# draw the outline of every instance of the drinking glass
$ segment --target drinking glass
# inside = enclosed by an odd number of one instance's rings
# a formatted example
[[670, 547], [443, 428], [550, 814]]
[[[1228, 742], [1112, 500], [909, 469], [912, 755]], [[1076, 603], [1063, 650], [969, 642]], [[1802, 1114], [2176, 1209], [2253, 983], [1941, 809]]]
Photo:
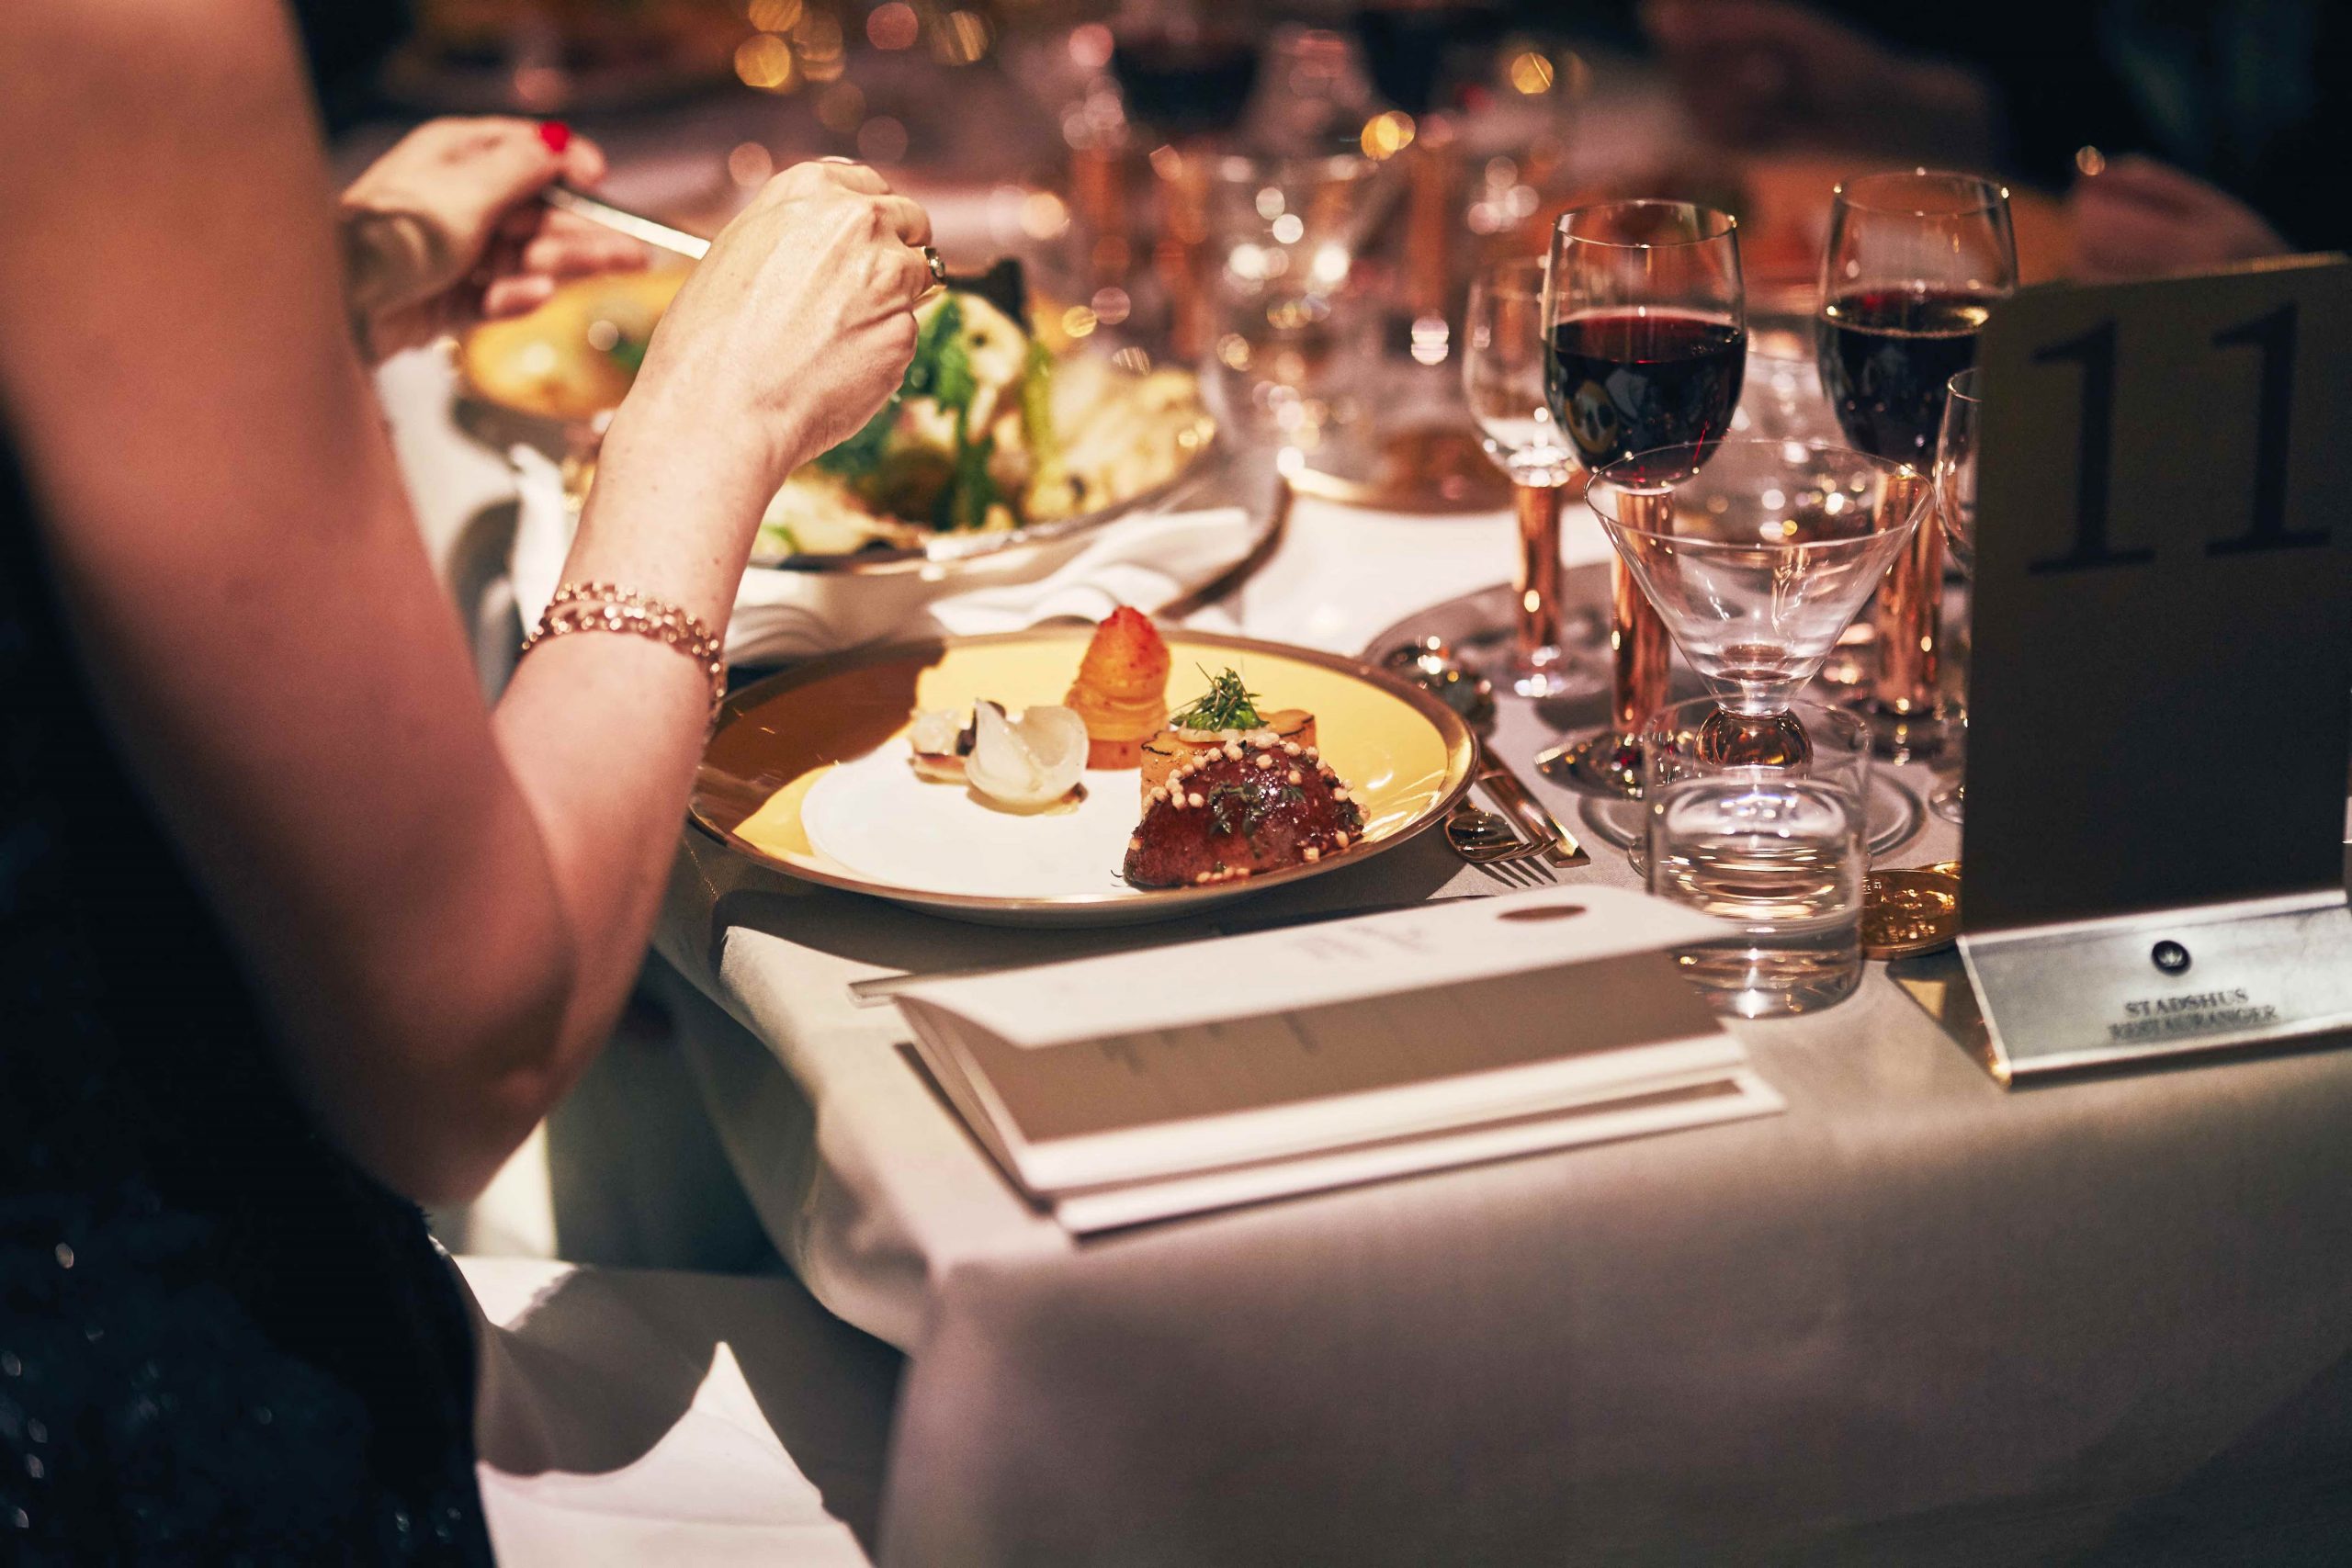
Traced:
[[1180, 139], [1212, 135], [1232, 130], [1241, 119], [1260, 72], [1260, 38], [1248, 19], [1207, 0], [1124, 0], [1109, 22], [1113, 43], [1109, 64], [1123, 92], [1128, 115], [1160, 135]]
[[1665, 782], [1649, 806], [1649, 890], [1727, 923], [1724, 938], [1674, 951], [1679, 971], [1716, 1010], [1748, 1019], [1804, 1013], [1833, 1005], [1855, 992], [1863, 972], [1859, 927], [1867, 856], [1861, 838], [1861, 803], [1838, 777], [1810, 777], [1776, 768], [1734, 767]]
[[1715, 762], [1759, 765], [1794, 764], [1810, 756], [1810, 744], [1790, 705], [1915, 532], [1926, 503], [1909, 467], [1846, 448], [1803, 443], [1741, 440], [1665, 447], [1623, 459], [1592, 476], [1587, 500], [1631, 574], [1692, 667], [1708, 682], [1719, 706], [1701, 730], [1702, 748]]
[[[1980, 175], [1922, 170], [1861, 175], [1837, 186], [1824, 261], [1815, 345], [1824, 389], [1852, 446], [1910, 466], [1923, 477], [1932, 461], [1948, 380], [1973, 362], [1978, 335], [1994, 305], [2016, 288], [2017, 264], [2007, 188]], [[1873, 615], [1880, 665], [1863, 699], [1889, 755], [1931, 751], [1939, 739], [1941, 531], [1920, 527], [1880, 589]]]
[[1351, 373], [1370, 354], [1369, 330], [1377, 326], [1352, 279], [1359, 251], [1393, 200], [1396, 184], [1385, 164], [1357, 154], [1299, 158], [1179, 154], [1170, 150], [1154, 164], [1172, 185], [1190, 187], [1200, 202], [1216, 325], [1209, 351], [1210, 383], [1234, 424], [1271, 429], [1285, 446], [1312, 450], [1329, 426], [1344, 422]]
[[[1950, 378], [1933, 472], [1934, 501], [1945, 539], [1963, 575], [1973, 574], [1977, 490], [1977, 462], [1982, 405], [1978, 391], [1978, 373], [1973, 367]], [[1964, 777], [1961, 770], [1963, 753], [1956, 747], [1948, 758], [1949, 774], [1929, 795], [1929, 807], [1947, 820], [1962, 822], [1964, 811]], [[1965, 713], [1961, 716], [1960, 741], [1964, 748]]]
[[1487, 454], [1511, 479], [1518, 528], [1514, 644], [1507, 664], [1486, 673], [1524, 696], [1542, 699], [1592, 686], [1591, 677], [1563, 646], [1559, 602], [1561, 569], [1560, 522], [1564, 489], [1577, 476], [1577, 461], [1546, 401], [1546, 361], [1542, 316], [1545, 263], [1539, 258], [1508, 262], [1484, 270], [1472, 282], [1465, 319], [1462, 361], [1465, 396]]
[[[1757, 765], [1719, 761], [1701, 738], [1716, 707], [1712, 696], [1682, 701], [1650, 715], [1639, 732], [1644, 754], [1644, 800], [1624, 809], [1637, 813], [1625, 849], [1635, 872], [1647, 874], [1647, 820], [1669, 785], [1686, 779], [1723, 773], [1729, 767]], [[1792, 774], [1831, 782], [1862, 803], [1865, 847], [1872, 849], [1883, 826], [1873, 819], [1872, 774], [1873, 747], [1868, 725], [1851, 710], [1815, 702], [1797, 701], [1790, 711], [1808, 739], [1808, 753], [1802, 761], [1774, 764]], [[1894, 813], [1884, 826], [1886, 830], [1901, 829], [1905, 817], [1916, 829], [1917, 814]]]
[[[1635, 199], [1573, 209], [1558, 219], [1553, 240], [1544, 311], [1550, 409], [1589, 472], [1621, 463], [1643, 464], [1645, 453], [1673, 447], [1691, 468], [1703, 463], [1729, 428], [1739, 400], [1746, 358], [1745, 298], [1735, 220], [1722, 211], [1685, 202]], [[1562, 751], [1557, 776], [1598, 793], [1631, 797], [1640, 795], [1639, 723], [1664, 702], [1669, 662], [1668, 632], [1619, 559], [1612, 567], [1610, 641], [1612, 654], [1611, 728]]]
[[1746, 361], [1741, 395], [1730, 426], [1733, 435], [1756, 439], [1838, 442], [1838, 425], [1824, 396], [1816, 364], [1810, 356], [1795, 357], [1758, 353], [1752, 341]]

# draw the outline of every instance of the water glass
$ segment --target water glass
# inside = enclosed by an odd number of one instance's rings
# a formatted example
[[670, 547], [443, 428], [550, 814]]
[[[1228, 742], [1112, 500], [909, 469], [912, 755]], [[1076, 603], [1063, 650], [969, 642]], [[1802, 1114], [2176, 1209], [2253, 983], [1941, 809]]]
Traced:
[[1287, 444], [1312, 449], [1327, 426], [1345, 423], [1349, 385], [1371, 355], [1377, 321], [1352, 276], [1359, 251], [1395, 198], [1395, 181], [1385, 164], [1356, 155], [1291, 159], [1172, 155], [1154, 160], [1164, 180], [1198, 201], [1211, 325], [1208, 362], [1212, 394], [1231, 423], [1277, 431]]
[[1837, 780], [1770, 768], [1731, 768], [1673, 780], [1649, 804], [1650, 890], [1724, 922], [1726, 933], [1717, 941], [1675, 950], [1678, 969], [1717, 1011], [1748, 1019], [1802, 1014], [1830, 1007], [1856, 991], [1862, 974], [1860, 923], [1867, 854], [1862, 837], [1862, 801]]
[[1866, 841], [1874, 755], [1873, 734], [1865, 718], [1847, 708], [1809, 701], [1796, 702], [1782, 721], [1802, 730], [1802, 744], [1792, 740], [1779, 753], [1752, 750], [1734, 759], [1720, 758], [1702, 739], [1708, 722], [1717, 709], [1713, 699], [1699, 696], [1654, 712], [1638, 730], [1643, 758], [1643, 826], [1626, 850], [1634, 871], [1646, 875], [1648, 849], [1646, 822], [1672, 784], [1684, 780], [1765, 767], [1775, 773], [1828, 783], [1863, 804]]

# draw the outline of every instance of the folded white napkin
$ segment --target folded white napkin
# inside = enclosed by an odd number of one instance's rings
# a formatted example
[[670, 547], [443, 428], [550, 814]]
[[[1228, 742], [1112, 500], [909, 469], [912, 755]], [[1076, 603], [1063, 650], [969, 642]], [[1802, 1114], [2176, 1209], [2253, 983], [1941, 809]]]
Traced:
[[[999, 560], [982, 557], [934, 576], [922, 571], [870, 575], [805, 573], [754, 567], [745, 573], [724, 638], [729, 661], [747, 665], [773, 664], [894, 637], [970, 635], [1015, 630], [1065, 616], [1097, 620], [1123, 603], [1152, 614], [1213, 581], [1250, 555], [1262, 525], [1238, 505], [1127, 518], [1114, 525]], [[526, 626], [537, 623], [559, 583], [575, 525], [556, 463], [534, 448], [516, 446], [510, 454], [518, 487], [518, 521], [510, 564], [517, 607]]]

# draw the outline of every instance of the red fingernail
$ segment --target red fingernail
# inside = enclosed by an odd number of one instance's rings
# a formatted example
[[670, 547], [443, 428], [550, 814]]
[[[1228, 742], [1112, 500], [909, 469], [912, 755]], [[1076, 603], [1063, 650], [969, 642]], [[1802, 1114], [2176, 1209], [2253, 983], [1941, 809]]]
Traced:
[[565, 151], [571, 139], [572, 131], [567, 123], [558, 120], [549, 120], [539, 123], [537, 129], [539, 138], [551, 152], [560, 154]]

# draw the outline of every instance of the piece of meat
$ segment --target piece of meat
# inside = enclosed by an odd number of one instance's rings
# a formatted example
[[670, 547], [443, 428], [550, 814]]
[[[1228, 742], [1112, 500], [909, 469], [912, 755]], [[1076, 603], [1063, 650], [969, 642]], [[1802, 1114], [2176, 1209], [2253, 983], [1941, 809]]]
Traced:
[[[1205, 732], [1170, 728], [1159, 730], [1142, 747], [1140, 785], [1144, 804], [1148, 805], [1153, 789], [1164, 786], [1170, 771], [1221, 750], [1227, 742], [1227, 732]], [[1313, 714], [1302, 709], [1275, 710], [1262, 715], [1262, 728], [1273, 732], [1278, 745], [1317, 746], [1317, 729]], [[1229, 733], [1249, 745], [1258, 731]]]
[[1319, 860], [1361, 841], [1363, 815], [1339, 779], [1306, 747], [1294, 755], [1269, 739], [1265, 745], [1234, 742], [1199, 760], [1180, 764], [1149, 799], [1125, 860], [1125, 875], [1138, 887], [1169, 887], [1215, 883]]

